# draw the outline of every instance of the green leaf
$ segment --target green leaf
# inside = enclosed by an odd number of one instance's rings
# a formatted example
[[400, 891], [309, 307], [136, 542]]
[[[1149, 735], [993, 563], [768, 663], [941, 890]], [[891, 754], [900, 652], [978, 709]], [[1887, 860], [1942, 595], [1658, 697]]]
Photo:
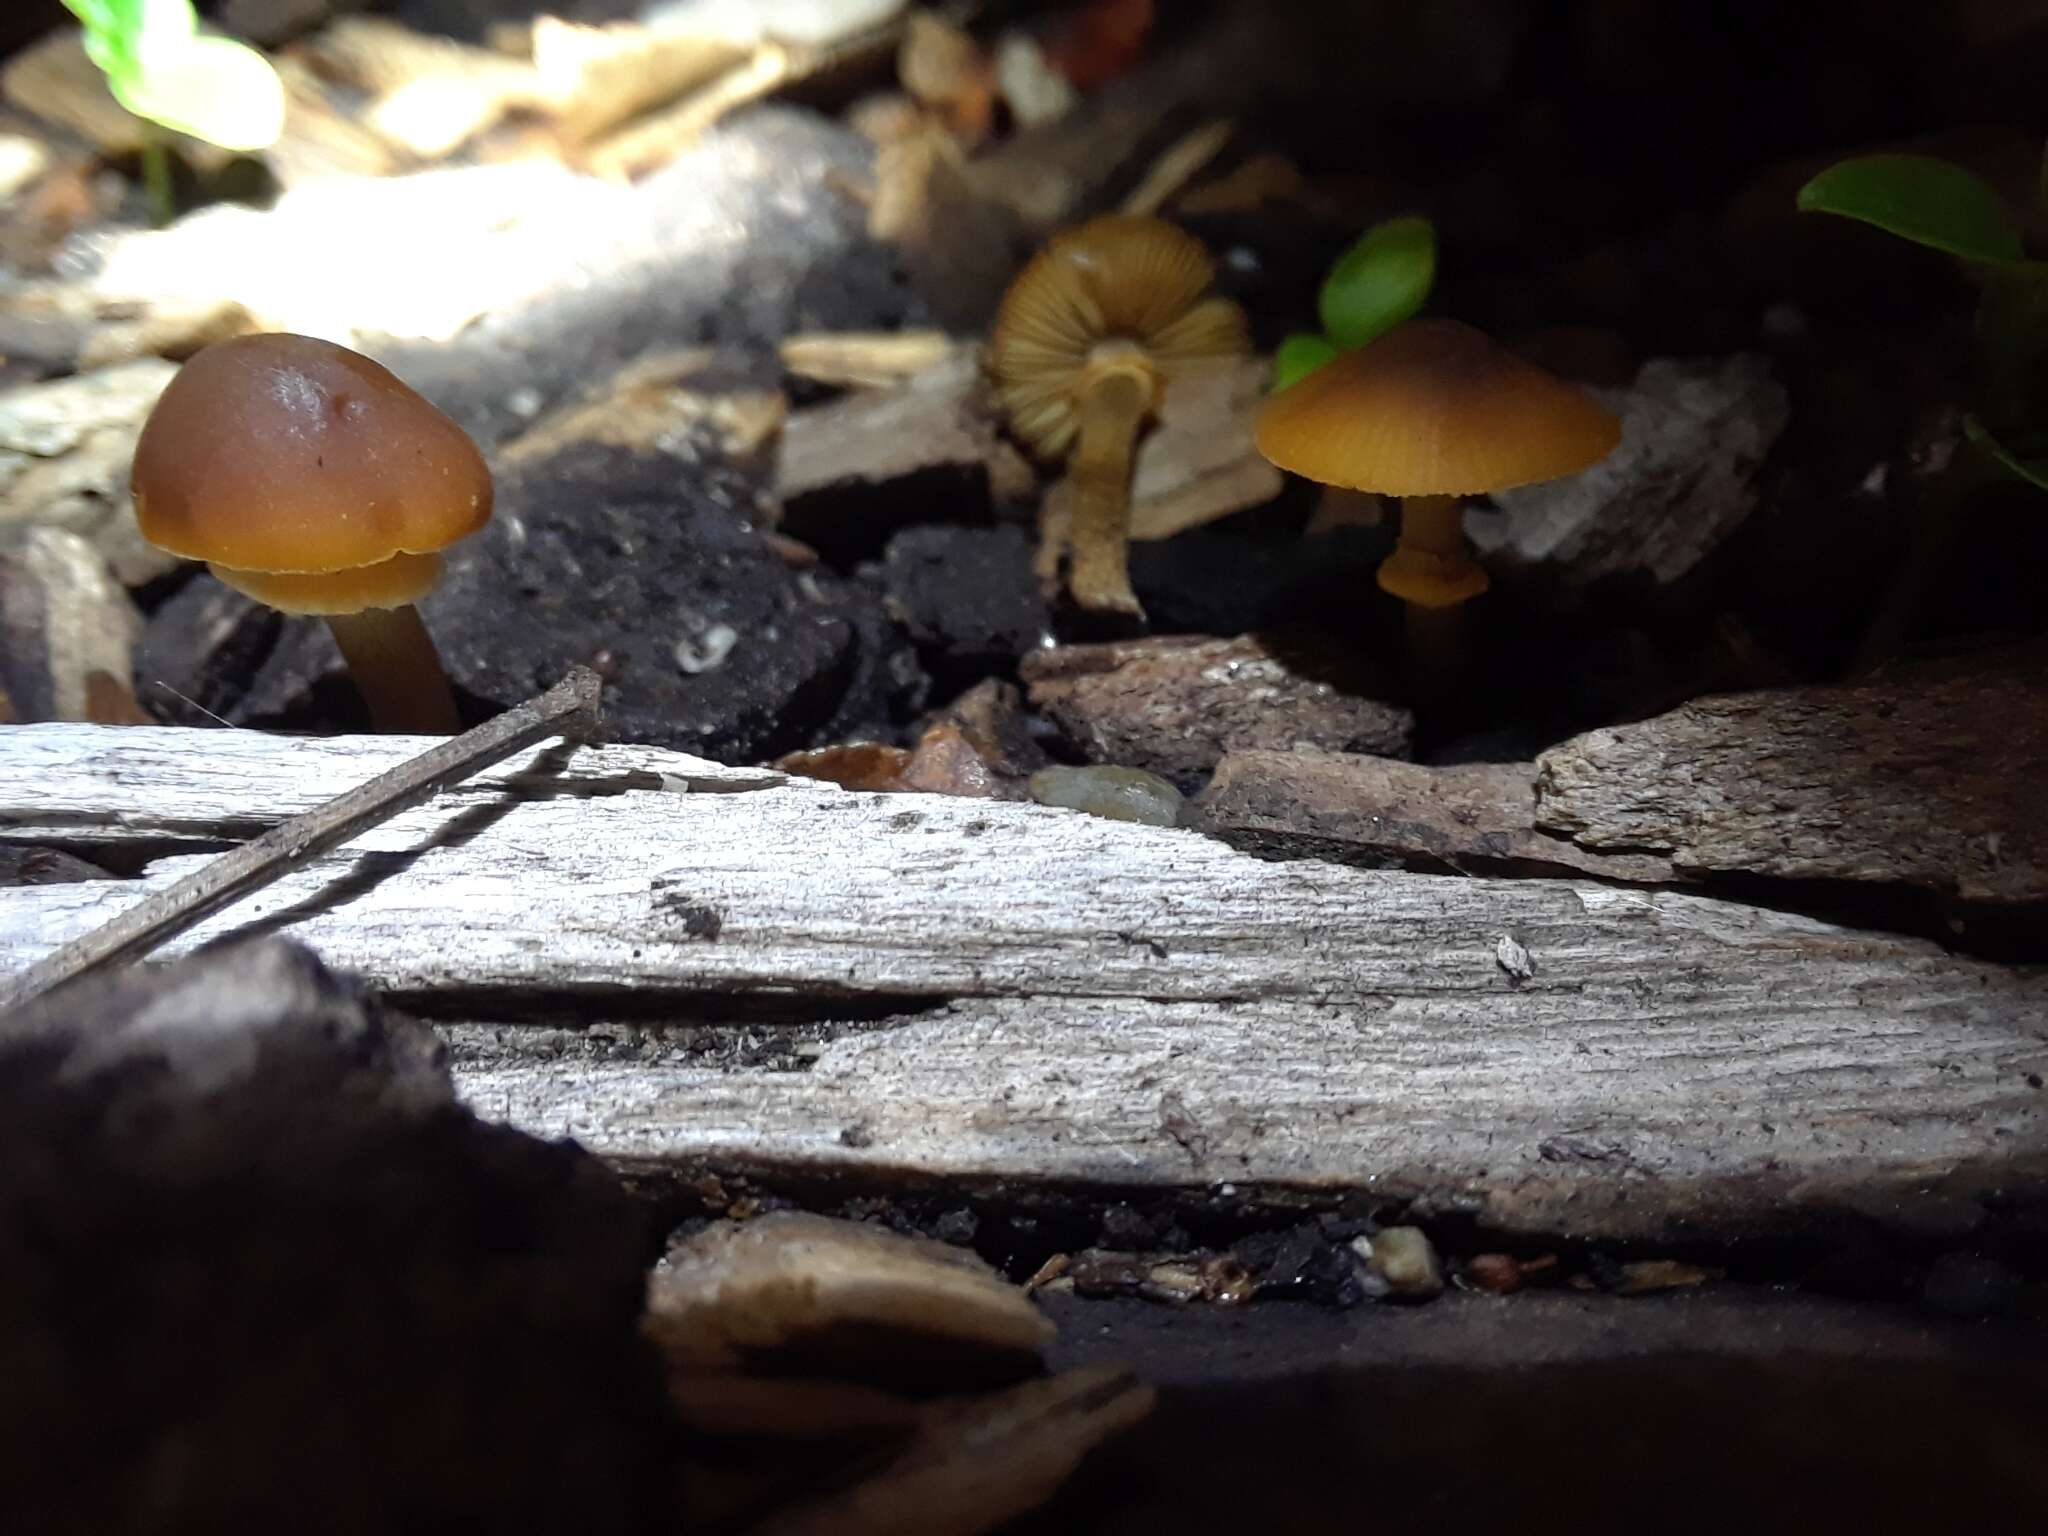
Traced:
[[1342, 349], [1352, 349], [1363, 345], [1421, 310], [1433, 286], [1436, 264], [1436, 238], [1432, 222], [1418, 215], [1384, 221], [1366, 232], [1332, 267], [1319, 294], [1319, 314], [1326, 334]]
[[1334, 359], [1340, 351], [1329, 338], [1320, 335], [1297, 334], [1287, 337], [1275, 353], [1273, 387], [1274, 392], [1287, 388]]
[[1990, 454], [1992, 458], [2012, 474], [2048, 492], [2048, 459], [2025, 459], [2018, 457], [2001, 444], [1975, 415], [1965, 416], [1963, 424], [1965, 435], [1971, 442]]
[[89, 57], [117, 88], [139, 77], [147, 54], [188, 41], [196, 32], [197, 20], [191, 0], [64, 0], [65, 5], [78, 17], [85, 31], [84, 47]]
[[1996, 191], [1973, 173], [1935, 157], [1904, 154], [1879, 154], [1843, 161], [1810, 180], [1797, 194], [1800, 211], [1831, 213], [1872, 224], [1902, 238], [1973, 262], [2015, 261], [2022, 256], [2022, 238]]
[[254, 152], [273, 145], [283, 130], [286, 103], [282, 82], [264, 55], [238, 42], [216, 36], [198, 36], [144, 56], [141, 73], [129, 81], [110, 80], [117, 97], [128, 110], [164, 126], [236, 152]]

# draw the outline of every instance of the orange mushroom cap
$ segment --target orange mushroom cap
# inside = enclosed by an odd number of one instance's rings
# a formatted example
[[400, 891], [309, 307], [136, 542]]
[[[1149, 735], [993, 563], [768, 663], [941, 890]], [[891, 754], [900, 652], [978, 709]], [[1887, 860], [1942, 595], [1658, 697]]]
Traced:
[[211, 564], [224, 581], [287, 611], [333, 613], [402, 605], [424, 595], [439, 577], [439, 550], [485, 526], [492, 509], [492, 481], [480, 452], [460, 427], [386, 369], [345, 347], [300, 335], [270, 334], [231, 339], [204, 349], [185, 364], [155, 405], [137, 444], [131, 482], [141, 533], [157, 547]]
[[1363, 347], [1343, 355], [1266, 400], [1253, 426], [1256, 446], [1276, 466], [1320, 483], [1401, 497], [1482, 494], [1571, 475], [1604, 458], [1620, 441], [1621, 422], [1588, 394], [1508, 351], [1474, 328], [1453, 320], [1431, 318], [1406, 321]]

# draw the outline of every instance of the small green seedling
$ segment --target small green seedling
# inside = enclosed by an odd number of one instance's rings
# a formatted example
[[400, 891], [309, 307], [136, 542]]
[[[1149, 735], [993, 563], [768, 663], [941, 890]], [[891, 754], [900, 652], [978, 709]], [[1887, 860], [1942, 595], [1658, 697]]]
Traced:
[[1356, 349], [1418, 313], [1429, 297], [1436, 270], [1436, 238], [1432, 223], [1423, 216], [1403, 216], [1374, 225], [1338, 259], [1325, 278], [1317, 297], [1321, 334], [1299, 333], [1286, 338], [1276, 354], [1274, 389], [1283, 389], [1346, 351]]
[[[1919, 529], [1917, 546], [1903, 559], [1851, 666], [1858, 672], [1883, 662], [1897, 649], [1924, 597], [1924, 588], [1953, 546], [1966, 538], [1959, 503], [1979, 474], [2008, 475], [2048, 492], [2048, 261], [2028, 259], [2020, 229], [1997, 192], [1970, 171], [1932, 156], [1880, 153], [1844, 161], [1815, 176], [1797, 193], [1798, 208], [1852, 218], [1960, 260], [1979, 286], [1976, 333], [1984, 374], [1975, 410], [1963, 418], [1964, 435], [1977, 453], [1958, 456], [1955, 471], [1940, 478]], [[2048, 157], [2044, 157], [2040, 197], [2048, 208]]]
[[[84, 26], [84, 50], [105, 76], [116, 101], [139, 118], [235, 152], [248, 153], [269, 147], [281, 134], [286, 110], [283, 85], [264, 55], [233, 39], [200, 33], [192, 0], [63, 0]], [[168, 164], [162, 144], [152, 142], [145, 151], [145, 168], [159, 219], [167, 220], [171, 212]]]
[[[1932, 156], [1882, 153], [1843, 161], [1816, 176], [1798, 192], [1798, 208], [1855, 219], [1961, 260], [1979, 283], [1977, 335], [1987, 374], [1979, 412], [1966, 419], [1966, 436], [1995, 462], [2026, 481], [2048, 490], [2048, 464], [2035, 456], [2048, 453], [2048, 400], [2037, 398], [2045, 387], [2041, 372], [2048, 361], [2048, 261], [2027, 259], [2020, 229], [1997, 192], [1970, 171]], [[2048, 207], [2048, 159], [2044, 159], [2043, 202]], [[2017, 453], [2000, 442], [2015, 442]]]

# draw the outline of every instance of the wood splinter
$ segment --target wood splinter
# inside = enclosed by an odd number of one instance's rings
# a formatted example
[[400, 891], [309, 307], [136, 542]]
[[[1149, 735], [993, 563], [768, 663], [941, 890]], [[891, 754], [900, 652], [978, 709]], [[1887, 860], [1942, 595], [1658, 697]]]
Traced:
[[0, 1011], [11, 1010], [44, 993], [109, 964], [140, 957], [243, 896], [437, 792], [551, 736], [586, 739], [596, 731], [602, 683], [592, 670], [576, 665], [554, 688], [461, 735], [448, 739], [210, 862], [98, 927], [56, 949], [17, 975], [0, 979]]

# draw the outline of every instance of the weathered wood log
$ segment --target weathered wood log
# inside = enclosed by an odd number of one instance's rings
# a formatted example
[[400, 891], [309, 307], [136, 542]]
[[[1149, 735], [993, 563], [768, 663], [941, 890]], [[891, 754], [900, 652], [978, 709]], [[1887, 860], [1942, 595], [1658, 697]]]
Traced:
[[[572, 1134], [620, 1165], [1007, 1186], [1092, 1185], [1199, 1191], [1219, 1186], [1444, 1202], [1506, 1228], [1601, 1235], [1747, 1230], [1845, 1204], [1908, 1221], [1916, 1189], [1961, 1193], [2033, 1177], [2048, 1163], [2046, 974], [1957, 959], [1930, 945], [1682, 893], [1263, 862], [1190, 832], [1119, 825], [1035, 805], [859, 793], [645, 748], [615, 747], [518, 758], [305, 868], [180, 942], [284, 928], [376, 985], [450, 1021], [460, 1088], [481, 1112], [547, 1135]], [[0, 731], [0, 823], [8, 840], [141, 852], [248, 837], [410, 751], [408, 740], [50, 726]], [[174, 856], [150, 866], [143, 884], [100, 882], [0, 891], [0, 967], [14, 970], [187, 866]], [[767, 1014], [812, 1030], [805, 1069], [721, 1061], [703, 1042]]]
[[2043, 765], [2048, 762], [2048, 650], [2034, 648], [1991, 660], [1981, 657], [1902, 670], [1897, 676], [1853, 687], [1763, 691], [1697, 700], [1652, 720], [1590, 732], [1540, 756], [1536, 825], [1588, 847], [1666, 854], [1678, 870], [1920, 886], [1971, 902], [2026, 903], [2048, 900], [2048, 797], [2042, 790]]

